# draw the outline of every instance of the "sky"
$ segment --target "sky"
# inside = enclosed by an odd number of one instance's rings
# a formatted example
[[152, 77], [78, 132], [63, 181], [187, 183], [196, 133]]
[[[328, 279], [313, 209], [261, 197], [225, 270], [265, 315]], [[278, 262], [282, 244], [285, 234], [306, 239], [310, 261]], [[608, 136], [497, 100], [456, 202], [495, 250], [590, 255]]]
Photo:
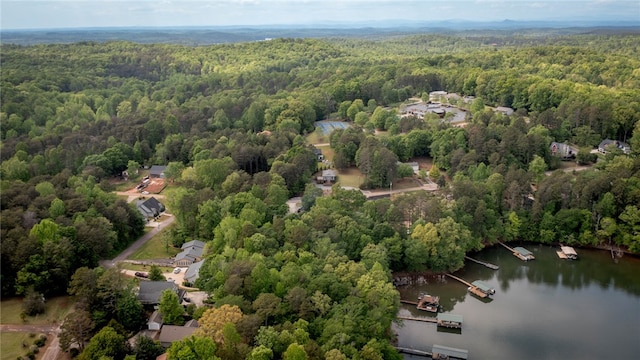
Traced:
[[105, 27], [154, 27], [199, 26], [264, 25], [309, 25], [354, 24], [381, 25], [388, 20], [424, 21], [425, 25], [432, 21], [451, 20], [500, 21], [505, 19], [524, 20], [633, 21], [640, 24], [640, 0], [412, 0], [38, 0], [0, 0], [0, 29], [39, 29]]

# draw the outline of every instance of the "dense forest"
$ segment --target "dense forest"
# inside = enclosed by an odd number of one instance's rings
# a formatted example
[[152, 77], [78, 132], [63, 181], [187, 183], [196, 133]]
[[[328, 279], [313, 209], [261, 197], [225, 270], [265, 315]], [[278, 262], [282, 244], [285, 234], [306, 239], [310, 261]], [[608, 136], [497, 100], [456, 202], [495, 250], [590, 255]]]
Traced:
[[[399, 306], [399, 296], [392, 284], [392, 272], [454, 271], [462, 267], [465, 253], [502, 241], [529, 241], [584, 246], [617, 246], [632, 254], [640, 250], [640, 34], [552, 36], [488, 34], [480, 36], [418, 35], [373, 39], [286, 39], [199, 47], [118, 42], [22, 46], [1, 45], [0, 177], [2, 296], [75, 294], [85, 323], [91, 323], [96, 337], [83, 351], [82, 359], [100, 359], [100, 354], [119, 359], [144, 350], [119, 347], [106, 355], [95, 348], [144, 324], [129, 287], [98, 267], [98, 260], [113, 257], [143, 233], [144, 221], [134, 207], [115, 196], [110, 179], [146, 166], [167, 165], [166, 175], [172, 185], [166, 190], [167, 206], [176, 219], [171, 235], [174, 246], [196, 238], [207, 242], [207, 258], [196, 285], [209, 293], [213, 308], [194, 312], [204, 326], [196, 337], [173, 345], [169, 359], [213, 358], [236, 359], [398, 359], [390, 327]], [[329, 136], [337, 170], [356, 166], [365, 176], [363, 187], [385, 187], [402, 172], [396, 162], [426, 156], [434, 160], [431, 175], [441, 190], [367, 201], [362, 192], [334, 186], [329, 196], [310, 183], [319, 163], [305, 136], [314, 132], [314, 121], [332, 118], [348, 121], [354, 125]], [[398, 117], [401, 103], [437, 90], [474, 97], [472, 104], [455, 103], [471, 111], [466, 126], [456, 127], [434, 118]], [[577, 162], [590, 165], [585, 171], [566, 172], [550, 150], [551, 141], [570, 143], [579, 148]], [[606, 155], [589, 153], [605, 138], [629, 143], [630, 154], [612, 148]], [[292, 196], [302, 196], [303, 212], [289, 215], [286, 201]], [[491, 110], [496, 106], [512, 107], [516, 112], [509, 116]]]

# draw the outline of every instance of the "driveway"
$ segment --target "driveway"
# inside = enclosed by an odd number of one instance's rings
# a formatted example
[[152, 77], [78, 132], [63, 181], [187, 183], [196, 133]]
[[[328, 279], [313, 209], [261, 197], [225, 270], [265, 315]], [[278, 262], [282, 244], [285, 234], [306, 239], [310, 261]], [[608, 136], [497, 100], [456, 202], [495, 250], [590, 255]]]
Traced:
[[100, 262], [103, 267], [109, 268], [114, 267], [117, 263], [126, 259], [130, 256], [143, 245], [143, 244], [154, 236], [164, 228], [175, 220], [175, 216], [168, 214], [163, 215], [169, 217], [161, 223], [156, 223], [156, 226], [152, 230], [145, 234], [137, 240], [115, 258], [111, 260], [104, 260]]

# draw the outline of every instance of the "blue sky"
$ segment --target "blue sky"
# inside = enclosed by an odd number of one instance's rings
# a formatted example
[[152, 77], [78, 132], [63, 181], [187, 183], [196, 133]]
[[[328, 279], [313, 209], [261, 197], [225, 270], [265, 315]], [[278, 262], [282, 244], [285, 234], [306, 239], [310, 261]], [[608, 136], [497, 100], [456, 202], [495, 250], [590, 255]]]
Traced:
[[316, 25], [336, 23], [369, 23], [374, 26], [385, 20], [424, 21], [426, 26], [431, 21], [455, 19], [459, 20], [492, 21], [507, 19], [518, 20], [579, 20], [634, 21], [640, 23], [640, 0], [530, 0], [340, 0], [112, 0], [0, 0], [0, 28], [5, 29], [17, 29], [142, 26], [147, 27], [178, 26], [274, 25], [281, 24], [309, 24]]

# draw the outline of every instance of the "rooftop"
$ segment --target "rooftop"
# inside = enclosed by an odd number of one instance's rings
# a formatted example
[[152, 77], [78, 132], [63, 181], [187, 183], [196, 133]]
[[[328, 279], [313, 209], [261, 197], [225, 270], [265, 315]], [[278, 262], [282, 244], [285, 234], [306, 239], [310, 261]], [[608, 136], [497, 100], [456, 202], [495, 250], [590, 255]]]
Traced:
[[432, 348], [432, 353], [436, 353], [441, 354], [460, 359], [467, 359], [468, 357], [468, 351], [464, 349], [461, 349], [434, 344]]
[[462, 323], [463, 321], [463, 317], [462, 315], [443, 313], [438, 313], [437, 318], [440, 321], [444, 321]]
[[488, 292], [492, 289], [491, 286], [490, 286], [482, 281], [478, 280], [474, 281], [471, 285], [475, 286], [484, 292]]
[[514, 250], [524, 256], [530, 255], [534, 254], [533, 253], [526, 249], [522, 247], [515, 247]]

